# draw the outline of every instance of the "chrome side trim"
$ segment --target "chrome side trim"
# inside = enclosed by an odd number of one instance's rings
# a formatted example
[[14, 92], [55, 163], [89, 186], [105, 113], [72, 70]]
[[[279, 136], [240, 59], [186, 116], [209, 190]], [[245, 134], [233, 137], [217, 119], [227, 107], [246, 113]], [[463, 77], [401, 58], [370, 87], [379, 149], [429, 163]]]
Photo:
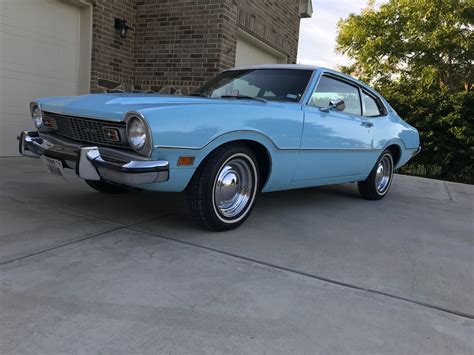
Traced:
[[382, 149], [372, 148], [301, 148], [298, 150], [307, 151], [316, 151], [321, 150], [326, 151], [330, 150], [337, 151], [382, 151]]
[[264, 137], [270, 141], [276, 149], [281, 150], [354, 150], [375, 151], [379, 151], [383, 149], [363, 148], [311, 148], [289, 147], [279, 147], [274, 141], [274, 140], [262, 132], [254, 130], [235, 130], [228, 132], [224, 133], [212, 138], [209, 142], [204, 145], [200, 147], [182, 146], [175, 146], [155, 145], [154, 148], [165, 149], [172, 149], [195, 150], [202, 150], [216, 140], [226, 135], [234, 133], [256, 133]]
[[242, 132], [249, 133], [256, 133], [262, 136], [267, 139], [278, 149], [300, 149], [298, 148], [281, 148], [277, 146], [273, 139], [272, 139], [268, 136], [262, 132], [254, 130], [233, 130], [235, 131], [226, 132], [216, 136], [212, 138], [209, 142], [204, 145], [200, 147], [182, 146], [173, 146], [155, 145], [154, 148], [169, 149], [178, 149], [195, 150], [199, 150], [203, 149], [219, 138], [233, 133], [238, 133]]

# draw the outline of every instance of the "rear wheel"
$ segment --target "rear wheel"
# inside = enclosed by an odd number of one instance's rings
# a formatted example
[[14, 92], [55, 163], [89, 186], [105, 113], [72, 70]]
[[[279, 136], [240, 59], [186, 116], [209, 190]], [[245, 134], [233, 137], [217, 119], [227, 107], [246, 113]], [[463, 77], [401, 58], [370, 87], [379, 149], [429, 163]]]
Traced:
[[194, 221], [208, 229], [216, 231], [222, 231], [236, 228], [248, 218], [253, 208], [259, 184], [259, 174], [255, 157], [252, 151], [244, 145], [223, 146], [211, 153], [196, 171], [186, 191], [188, 209]]
[[131, 188], [123, 185], [111, 183], [102, 180], [98, 181], [90, 180], [85, 180], [85, 181], [89, 186], [97, 191], [108, 194], [118, 194], [130, 192]]
[[394, 163], [392, 154], [389, 150], [385, 150], [379, 158], [367, 179], [358, 183], [359, 192], [363, 198], [371, 200], [378, 200], [383, 198], [388, 192], [392, 183], [394, 168]]

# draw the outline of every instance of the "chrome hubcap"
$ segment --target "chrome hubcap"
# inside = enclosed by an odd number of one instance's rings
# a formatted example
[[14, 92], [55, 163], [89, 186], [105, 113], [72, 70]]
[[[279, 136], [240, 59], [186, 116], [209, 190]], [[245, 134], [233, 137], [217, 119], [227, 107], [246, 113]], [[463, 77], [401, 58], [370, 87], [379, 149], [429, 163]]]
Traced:
[[385, 193], [390, 185], [390, 181], [392, 177], [393, 169], [393, 162], [390, 155], [385, 155], [378, 164], [376, 171], [376, 179], [375, 177], [376, 188], [379, 193]]
[[214, 186], [214, 204], [219, 214], [228, 219], [236, 217], [247, 207], [250, 200], [253, 199], [255, 191], [255, 171], [253, 165], [245, 158], [241, 157], [237, 157], [227, 161], [220, 170], [217, 176]]

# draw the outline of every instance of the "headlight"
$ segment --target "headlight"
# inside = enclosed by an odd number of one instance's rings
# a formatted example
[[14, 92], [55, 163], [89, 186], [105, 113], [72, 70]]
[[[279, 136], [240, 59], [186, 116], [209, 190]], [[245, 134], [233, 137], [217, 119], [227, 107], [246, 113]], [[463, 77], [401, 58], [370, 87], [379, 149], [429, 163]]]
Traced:
[[32, 104], [31, 105], [31, 113], [33, 122], [36, 128], [39, 129], [43, 126], [43, 118], [41, 109], [39, 105], [40, 104], [34, 103]]
[[129, 123], [128, 128], [128, 137], [130, 145], [136, 150], [141, 150], [144, 146], [146, 142], [146, 129], [142, 122], [137, 118], [132, 118]]
[[149, 135], [149, 129], [144, 119], [136, 114], [129, 114], [127, 122], [127, 135], [130, 146], [136, 151], [144, 155], [149, 155], [151, 150], [151, 138]]

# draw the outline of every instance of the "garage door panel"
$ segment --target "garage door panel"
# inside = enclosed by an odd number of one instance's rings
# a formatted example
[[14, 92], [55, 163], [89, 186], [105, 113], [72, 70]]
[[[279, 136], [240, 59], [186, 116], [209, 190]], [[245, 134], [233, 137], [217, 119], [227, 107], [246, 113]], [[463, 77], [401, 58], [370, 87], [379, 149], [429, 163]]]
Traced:
[[270, 48], [269, 46], [254, 38], [248, 34], [241, 33], [237, 39], [236, 50], [235, 65], [238, 66], [254, 65], [259, 64], [269, 64], [286, 63], [286, 57], [282, 54], [275, 50]]
[[[60, 48], [46, 44], [45, 45], [33, 44], [27, 40], [19, 40], [12, 38], [8, 38], [3, 42], [7, 45], [1, 49], [7, 54], [2, 54], [2, 58], [0, 61], [0, 70], [12, 70], [16, 72], [28, 73], [51, 78], [55, 78], [63, 80], [77, 81], [79, 62], [79, 52], [75, 49], [79, 46], [73, 47], [64, 47]], [[17, 45], [18, 49], [14, 49]]]
[[[76, 32], [78, 24], [80, 21], [80, 16], [70, 16], [67, 20], [66, 26], [54, 26], [51, 28], [43, 27], [31, 22], [28, 20], [11, 18], [0, 14], [0, 31], [14, 35], [19, 37], [30, 38], [38, 42], [42, 42], [46, 43], [51, 42], [56, 42], [60, 46], [66, 44], [74, 44], [78, 42], [80, 38], [78, 33]], [[63, 35], [61, 36], [54, 32], [57, 28], [61, 28]], [[70, 35], [74, 33], [74, 37]]]
[[34, 128], [31, 118], [29, 114], [26, 115], [22, 113], [18, 113], [18, 111], [9, 111], [7, 110], [0, 113], [6, 117], [2, 121], [2, 125], [7, 125], [3, 127], [10, 127], [14, 126], [18, 129], [9, 135], [16, 137], [21, 130], [28, 129], [30, 130]]
[[65, 92], [73, 93], [77, 90], [75, 82], [66, 82], [59, 80], [54, 80], [42, 77], [32, 75], [17, 73], [13, 76], [9, 76], [13, 73], [9, 72], [3, 73], [0, 69], [0, 79], [1, 83], [0, 90], [0, 110], [3, 105], [13, 106], [20, 108], [28, 107], [31, 100], [41, 97], [54, 96], [63, 96]]
[[34, 128], [31, 119], [24, 115], [10, 115], [8, 120], [4, 120], [0, 121], [0, 132], [2, 132], [0, 143], [0, 151], [3, 152], [3, 156], [13, 156], [19, 154], [18, 149], [18, 142], [17, 137], [22, 130], [31, 130]]
[[237, 43], [236, 52], [236, 66], [259, 64], [278, 64], [278, 59], [271, 55], [261, 50], [257, 47], [251, 44], [244, 40], [238, 39]]
[[[44, 39], [57, 41], [76, 42], [80, 34], [77, 30], [78, 23], [80, 20], [80, 12], [77, 7], [71, 5], [59, 0], [0, 0], [0, 30], [3, 24], [13, 30], [9, 32], [17, 33], [23, 36], [30, 36], [36, 40], [40, 40]], [[70, 35], [75, 33], [75, 37]]]
[[34, 128], [29, 112], [28, 102], [25, 109], [25, 107], [20, 110], [17, 107], [3, 106], [0, 112], [0, 117], [3, 117], [0, 121], [0, 152], [2, 152], [2, 156], [13, 156], [19, 154], [17, 137], [22, 130], [33, 130]]
[[[77, 81], [79, 62], [79, 42], [71, 43], [51, 41], [37, 41], [31, 38], [20, 36], [6, 32], [2, 32], [0, 45], [1, 49], [0, 69], [12, 69], [18, 72], [27, 72], [48, 77], [74, 81]], [[78, 25], [77, 30], [81, 29]]]
[[80, 8], [60, 0], [0, 0], [0, 156], [18, 155], [17, 146], [15, 139], [19, 131], [26, 129], [32, 129], [32, 125], [29, 112], [29, 104], [34, 98], [53, 96], [77, 95], [79, 87], [81, 12]]

